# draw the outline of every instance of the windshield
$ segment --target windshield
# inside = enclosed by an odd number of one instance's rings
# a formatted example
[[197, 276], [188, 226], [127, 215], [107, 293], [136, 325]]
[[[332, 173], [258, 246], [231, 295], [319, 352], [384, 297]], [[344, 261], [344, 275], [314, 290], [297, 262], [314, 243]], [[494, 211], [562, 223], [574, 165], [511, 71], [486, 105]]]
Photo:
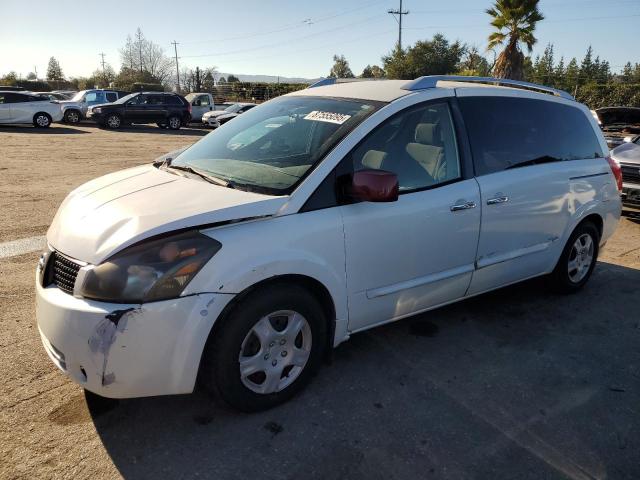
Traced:
[[231, 105], [226, 108], [225, 107], [225, 111], [231, 113], [235, 113], [241, 109], [243, 105], [239, 104], [235, 104]]
[[225, 181], [236, 188], [276, 195], [288, 194], [307, 173], [311, 170], [336, 143], [374, 111], [381, 103], [318, 97], [294, 96], [278, 98], [253, 108], [211, 133], [175, 158], [170, 165], [193, 168]]
[[77, 102], [81, 100], [87, 91], [85, 90], [84, 90], [76, 93], [71, 99], [72, 101], [76, 101]]

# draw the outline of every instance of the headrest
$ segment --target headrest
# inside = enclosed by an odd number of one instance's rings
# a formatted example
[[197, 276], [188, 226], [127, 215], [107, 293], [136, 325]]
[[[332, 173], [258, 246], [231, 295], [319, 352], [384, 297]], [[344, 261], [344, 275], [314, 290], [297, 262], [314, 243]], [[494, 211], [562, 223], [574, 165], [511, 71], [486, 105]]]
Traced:
[[361, 162], [363, 166], [373, 169], [381, 169], [381, 166], [388, 153], [380, 151], [374, 150], [369, 150], [363, 157]]
[[420, 123], [416, 126], [415, 133], [415, 140], [417, 143], [433, 145], [436, 143], [434, 141], [436, 125], [431, 123]]

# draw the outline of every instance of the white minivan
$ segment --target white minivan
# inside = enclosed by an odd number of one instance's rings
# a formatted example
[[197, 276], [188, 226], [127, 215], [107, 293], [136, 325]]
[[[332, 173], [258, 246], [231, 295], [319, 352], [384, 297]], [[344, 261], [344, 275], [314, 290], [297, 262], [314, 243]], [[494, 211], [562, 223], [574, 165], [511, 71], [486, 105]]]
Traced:
[[82, 387], [103, 396], [117, 398], [190, 393], [199, 379], [216, 397], [239, 410], [254, 411], [280, 404], [302, 388], [330, 350], [355, 333], [543, 274], [558, 291], [575, 292], [589, 279], [601, 247], [614, 232], [620, 217], [621, 168], [609, 158], [606, 144], [589, 110], [564, 92], [512, 81], [469, 77], [425, 77], [412, 81], [370, 81], [318, 86], [273, 99], [247, 112], [184, 150], [147, 165], [113, 173], [78, 187], [64, 200], [47, 234], [48, 246], [37, 267], [37, 320], [44, 347], [55, 364]]

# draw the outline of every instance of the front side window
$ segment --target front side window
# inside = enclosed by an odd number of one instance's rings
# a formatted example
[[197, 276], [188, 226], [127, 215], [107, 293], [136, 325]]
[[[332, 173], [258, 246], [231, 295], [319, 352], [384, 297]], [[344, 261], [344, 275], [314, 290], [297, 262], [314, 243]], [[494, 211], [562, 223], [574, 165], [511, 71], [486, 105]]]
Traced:
[[398, 177], [400, 192], [426, 188], [461, 178], [460, 164], [453, 123], [448, 104], [441, 102], [409, 108], [382, 123], [357, 146], [348, 158], [354, 171], [366, 169], [378, 169], [395, 173]]
[[603, 153], [595, 133], [584, 113], [578, 108], [552, 101], [510, 97], [490, 97], [464, 97], [459, 99], [472, 150], [477, 175], [483, 175], [517, 167], [522, 167], [549, 162], [596, 158], [602, 157]]
[[106, 98], [107, 102], [113, 102], [117, 100], [117, 93], [113, 92], [106, 92]]
[[211, 133], [175, 158], [171, 165], [176, 166], [192, 167], [227, 182], [235, 188], [251, 190], [276, 195], [288, 194], [299, 182], [324, 156], [340, 140], [382, 104], [376, 102], [303, 96], [279, 97], [254, 108]]

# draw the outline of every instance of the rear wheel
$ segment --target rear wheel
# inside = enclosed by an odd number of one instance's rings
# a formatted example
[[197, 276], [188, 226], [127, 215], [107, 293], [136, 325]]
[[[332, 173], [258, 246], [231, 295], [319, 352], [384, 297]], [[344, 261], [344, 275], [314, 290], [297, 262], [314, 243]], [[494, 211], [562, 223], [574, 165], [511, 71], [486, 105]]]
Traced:
[[119, 129], [122, 125], [122, 120], [119, 114], [109, 114], [106, 119], [106, 126], [111, 129]]
[[586, 284], [590, 277], [596, 264], [599, 251], [599, 242], [600, 236], [597, 228], [592, 222], [586, 222], [579, 225], [574, 231], [570, 237], [554, 270], [550, 275], [551, 285], [553, 289], [562, 293], [572, 293], [578, 291]]
[[64, 118], [64, 122], [72, 124], [76, 124], [80, 122], [81, 118], [80, 112], [77, 110], [67, 110], [65, 113]]
[[208, 340], [202, 362], [201, 379], [206, 387], [216, 398], [237, 409], [244, 411], [257, 411], [267, 409], [284, 402], [301, 390], [315, 372], [321, 361], [327, 333], [326, 322], [321, 306], [309, 292], [297, 286], [281, 284], [274, 284], [252, 293], [242, 299]]
[[44, 112], [39, 112], [34, 115], [33, 119], [33, 123], [34, 127], [39, 128], [47, 128], [51, 125], [52, 119], [50, 115]]
[[168, 118], [168, 122], [167, 123], [169, 128], [173, 130], [179, 130], [182, 125], [182, 120], [177, 116], [172, 116]]

